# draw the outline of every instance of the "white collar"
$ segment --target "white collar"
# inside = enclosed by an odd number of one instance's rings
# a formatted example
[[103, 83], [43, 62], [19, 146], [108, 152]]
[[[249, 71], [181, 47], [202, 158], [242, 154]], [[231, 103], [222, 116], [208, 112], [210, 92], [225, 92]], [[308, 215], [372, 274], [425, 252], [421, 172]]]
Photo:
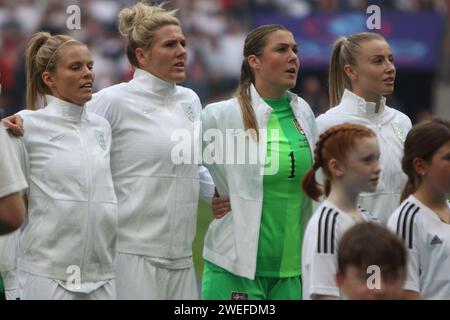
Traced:
[[372, 116], [377, 116], [382, 115], [385, 109], [386, 98], [381, 96], [378, 113], [375, 112], [376, 107], [376, 103], [367, 101], [363, 98], [357, 95], [349, 90], [345, 89], [340, 104], [344, 104], [346, 109], [354, 113], [371, 117]]
[[[256, 89], [253, 83], [250, 86], [250, 92], [252, 103], [252, 105], [255, 110], [256, 111], [259, 107], [263, 107], [267, 108], [272, 109], [264, 100], [259, 94]], [[296, 104], [298, 96], [294, 93], [293, 93], [288, 90], [286, 90], [288, 97], [289, 95], [290, 104]]]
[[71, 121], [78, 122], [82, 120], [88, 119], [86, 110], [85, 105], [80, 106], [63, 100], [51, 95], [46, 95], [45, 97], [48, 103], [48, 104], [44, 109], [51, 114], [55, 115], [60, 116]]
[[173, 82], [169, 82], [165, 81], [142, 69], [136, 68], [134, 74], [133, 79], [133, 83], [136, 84], [144, 90], [159, 97], [166, 98], [173, 95], [177, 85]]
[[[251, 103], [256, 115], [259, 124], [261, 128], [266, 128], [271, 111], [272, 113], [272, 108], [267, 104], [257, 91], [253, 83], [250, 86]], [[301, 118], [301, 115], [298, 109], [298, 96], [290, 91], [286, 91], [290, 99], [290, 106], [296, 118]]]
[[[438, 214], [431, 209], [418, 199], [412, 194], [406, 199], [409, 201], [414, 203], [423, 209], [423, 211], [433, 219], [440, 222], [445, 224], [448, 225], [446, 222], [442, 221]], [[447, 204], [450, 209], [450, 201], [448, 201]]]

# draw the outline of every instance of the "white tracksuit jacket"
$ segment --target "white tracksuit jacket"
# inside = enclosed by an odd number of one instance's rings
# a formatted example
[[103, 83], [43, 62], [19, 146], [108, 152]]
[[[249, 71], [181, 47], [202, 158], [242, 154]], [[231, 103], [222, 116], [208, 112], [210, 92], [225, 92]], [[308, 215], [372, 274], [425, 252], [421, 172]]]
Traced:
[[404, 141], [408, 132], [412, 126], [410, 119], [404, 114], [397, 110], [389, 107], [385, 103], [385, 97], [381, 99], [379, 112], [375, 114], [375, 103], [365, 101], [365, 100], [348, 90], [345, 90], [342, 98], [340, 104], [332, 108], [317, 118], [317, 123], [320, 134], [332, 126], [346, 122], [363, 125], [370, 128], [376, 133], [379, 143], [381, 153], [380, 164], [381, 171], [380, 178], [376, 192], [372, 193], [362, 193], [359, 198], [359, 204], [365, 209], [370, 212], [385, 225], [390, 215], [400, 204], [400, 196], [406, 183], [407, 179], [401, 168], [401, 162], [403, 155], [403, 149]]
[[36, 275], [64, 281], [75, 272], [79, 271], [81, 283], [98, 282], [114, 278], [114, 264], [117, 230], [117, 203], [110, 171], [110, 152], [111, 134], [110, 127], [106, 120], [94, 114], [87, 113], [85, 108], [48, 96], [49, 104], [43, 109], [36, 111], [22, 111], [18, 114], [24, 119], [24, 135], [15, 146], [29, 183], [28, 196], [28, 221], [21, 235], [18, 258], [18, 269]]
[[[173, 259], [184, 259], [192, 256], [192, 243], [195, 236], [200, 184], [198, 160], [195, 164], [194, 154], [199, 155], [200, 118], [201, 106], [199, 98], [192, 90], [164, 81], [141, 69], [137, 68], [131, 81], [106, 88], [98, 92], [88, 104], [88, 110], [104, 117], [111, 124], [112, 132], [111, 167], [119, 208], [118, 252], [153, 257]], [[213, 192], [212, 180], [206, 170], [200, 171], [209, 177], [210, 183], [206, 185], [205, 198], [211, 199]], [[193, 152], [184, 155], [185, 163], [179, 164], [174, 160], [179, 160], [179, 146]]]
[[[27, 183], [21, 169], [14, 151], [12, 141], [5, 129], [0, 125], [0, 197], [4, 197], [10, 194], [22, 191], [27, 188]], [[6, 235], [0, 236], [0, 272], [3, 279], [7, 298], [10, 293], [17, 288], [16, 273], [16, 248], [18, 244], [18, 239], [20, 230], [16, 230], [15, 232]]]

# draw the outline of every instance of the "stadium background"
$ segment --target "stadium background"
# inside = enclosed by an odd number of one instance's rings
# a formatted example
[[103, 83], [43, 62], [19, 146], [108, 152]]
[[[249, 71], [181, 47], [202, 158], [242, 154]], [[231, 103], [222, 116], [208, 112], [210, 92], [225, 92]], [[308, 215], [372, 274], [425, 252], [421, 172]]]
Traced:
[[[415, 123], [433, 115], [450, 118], [450, 0], [381, 0], [377, 1], [347, 0], [173, 0], [166, 6], [179, 9], [178, 15], [187, 39], [188, 55], [187, 79], [181, 84], [193, 89], [199, 95], [204, 106], [208, 103], [229, 97], [237, 84], [242, 56], [243, 41], [248, 30], [261, 23], [282, 23], [292, 31], [299, 45], [301, 66], [297, 86], [293, 89], [310, 104], [317, 116], [328, 108], [326, 79], [328, 59], [333, 41], [339, 36], [366, 31], [367, 7], [374, 4], [381, 8], [381, 29], [376, 31], [384, 35], [392, 46], [397, 68], [396, 93], [388, 99], [388, 104], [408, 114]], [[93, 55], [96, 78], [94, 91], [131, 78], [132, 71], [124, 54], [124, 42], [117, 30], [117, 13], [125, 6], [135, 4], [135, 0], [82, 0], [78, 1], [34, 0], [0, 0], [0, 68], [2, 91], [0, 98], [0, 117], [12, 114], [25, 107], [25, 80], [24, 57], [25, 46], [30, 35], [39, 30], [69, 34], [87, 44]], [[204, 235], [212, 216], [209, 205], [200, 202], [197, 233], [194, 245], [194, 262], [199, 276], [203, 267], [201, 255]], [[78, 5], [81, 10], [81, 30], [70, 30], [65, 26], [69, 15], [66, 10], [69, 5]]]

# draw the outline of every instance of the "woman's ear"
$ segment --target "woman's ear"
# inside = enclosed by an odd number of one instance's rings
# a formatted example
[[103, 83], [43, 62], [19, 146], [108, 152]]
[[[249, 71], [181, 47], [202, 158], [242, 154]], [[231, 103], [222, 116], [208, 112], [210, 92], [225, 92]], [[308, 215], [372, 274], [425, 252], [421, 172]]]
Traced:
[[259, 58], [255, 55], [249, 55], [247, 59], [247, 61], [249, 65], [252, 69], [258, 70], [260, 67], [260, 62]]
[[344, 172], [341, 164], [337, 159], [333, 158], [329, 160], [327, 164], [329, 172], [333, 175], [331, 176], [339, 177], [343, 177], [341, 176], [345, 173]]
[[143, 67], [145, 68], [148, 59], [147, 58], [147, 52], [142, 48], [139, 47], [135, 49], [135, 53], [136, 59], [138, 63], [138, 65]]
[[52, 88], [54, 88], [56, 86], [54, 77], [53, 76], [49, 71], [44, 71], [41, 77], [46, 86], [51, 89]]
[[344, 71], [347, 76], [350, 80], [351, 81], [356, 81], [358, 78], [357, 74], [353, 67], [351, 65], [347, 64], [344, 67]]

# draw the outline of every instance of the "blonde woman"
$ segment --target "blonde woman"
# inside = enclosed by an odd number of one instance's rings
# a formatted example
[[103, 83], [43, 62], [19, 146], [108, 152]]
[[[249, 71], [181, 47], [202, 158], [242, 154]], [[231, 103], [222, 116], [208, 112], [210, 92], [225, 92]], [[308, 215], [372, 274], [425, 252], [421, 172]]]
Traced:
[[62, 299], [75, 300], [98, 299], [115, 299], [114, 263], [117, 231], [117, 203], [110, 168], [110, 157], [111, 129], [106, 120], [94, 114], [86, 112], [85, 103], [91, 99], [94, 78], [93, 63], [88, 48], [82, 43], [68, 36], [39, 32], [32, 37], [28, 45], [26, 56], [27, 86], [27, 105], [36, 110], [38, 98], [44, 98], [47, 102], [45, 107], [37, 111], [25, 110], [19, 113], [23, 120], [24, 136], [16, 142], [16, 150], [29, 184], [27, 192], [27, 222], [21, 234], [18, 258], [18, 280], [21, 299]]
[[[198, 299], [197, 281], [192, 259], [192, 244], [196, 231], [196, 221], [201, 179], [203, 199], [210, 201], [213, 193], [212, 181], [206, 169], [198, 166], [192, 158], [185, 158], [180, 162], [173, 158], [173, 152], [179, 143], [175, 137], [177, 132], [185, 132], [189, 146], [199, 145], [200, 118], [201, 104], [197, 95], [191, 90], [177, 85], [185, 76], [187, 55], [185, 38], [174, 12], [166, 10], [160, 6], [151, 6], [145, 3], [140, 3], [119, 12], [119, 30], [126, 39], [126, 53], [130, 63], [135, 68], [134, 77], [130, 82], [119, 84], [99, 91], [87, 109], [106, 118], [111, 125], [113, 142], [111, 153], [111, 167], [119, 205], [118, 253], [116, 263], [117, 293], [119, 299]], [[190, 155], [194, 157], [195, 148]]]
[[367, 126], [376, 133], [380, 146], [381, 153], [380, 166], [382, 170], [379, 183], [376, 191], [372, 193], [362, 193], [359, 198], [359, 203], [383, 223], [387, 223], [389, 216], [398, 206], [400, 202], [400, 195], [406, 181], [406, 176], [401, 169], [401, 159], [403, 155], [403, 144], [406, 136], [412, 125], [410, 119], [403, 113], [386, 105], [386, 100], [385, 96], [393, 93], [394, 89], [396, 71], [392, 50], [384, 38], [378, 34], [365, 32], [352, 35], [347, 38], [340, 38], [334, 45], [329, 67], [329, 93], [331, 109], [317, 118], [317, 123], [320, 133], [335, 125], [347, 122]]
[[[88, 110], [105, 118], [112, 127], [111, 169], [119, 205], [119, 224], [116, 266], [117, 292], [118, 299], [198, 299], [198, 289], [192, 258], [192, 244], [196, 231], [196, 219], [199, 197], [210, 203], [215, 189], [208, 171], [197, 164], [200, 155], [195, 153], [200, 148], [200, 113], [202, 108], [198, 97], [192, 90], [176, 85], [184, 80], [187, 55], [185, 38], [174, 11], [167, 11], [161, 6], [153, 6], [141, 2], [119, 12], [119, 30], [126, 39], [126, 53], [130, 63], [135, 68], [134, 77], [130, 82], [118, 84], [100, 91], [87, 106]], [[10, 118], [8, 125], [17, 134], [21, 134], [20, 117]], [[176, 148], [187, 150], [191, 157], [180, 158]], [[223, 199], [215, 196], [211, 204], [217, 203]]]

